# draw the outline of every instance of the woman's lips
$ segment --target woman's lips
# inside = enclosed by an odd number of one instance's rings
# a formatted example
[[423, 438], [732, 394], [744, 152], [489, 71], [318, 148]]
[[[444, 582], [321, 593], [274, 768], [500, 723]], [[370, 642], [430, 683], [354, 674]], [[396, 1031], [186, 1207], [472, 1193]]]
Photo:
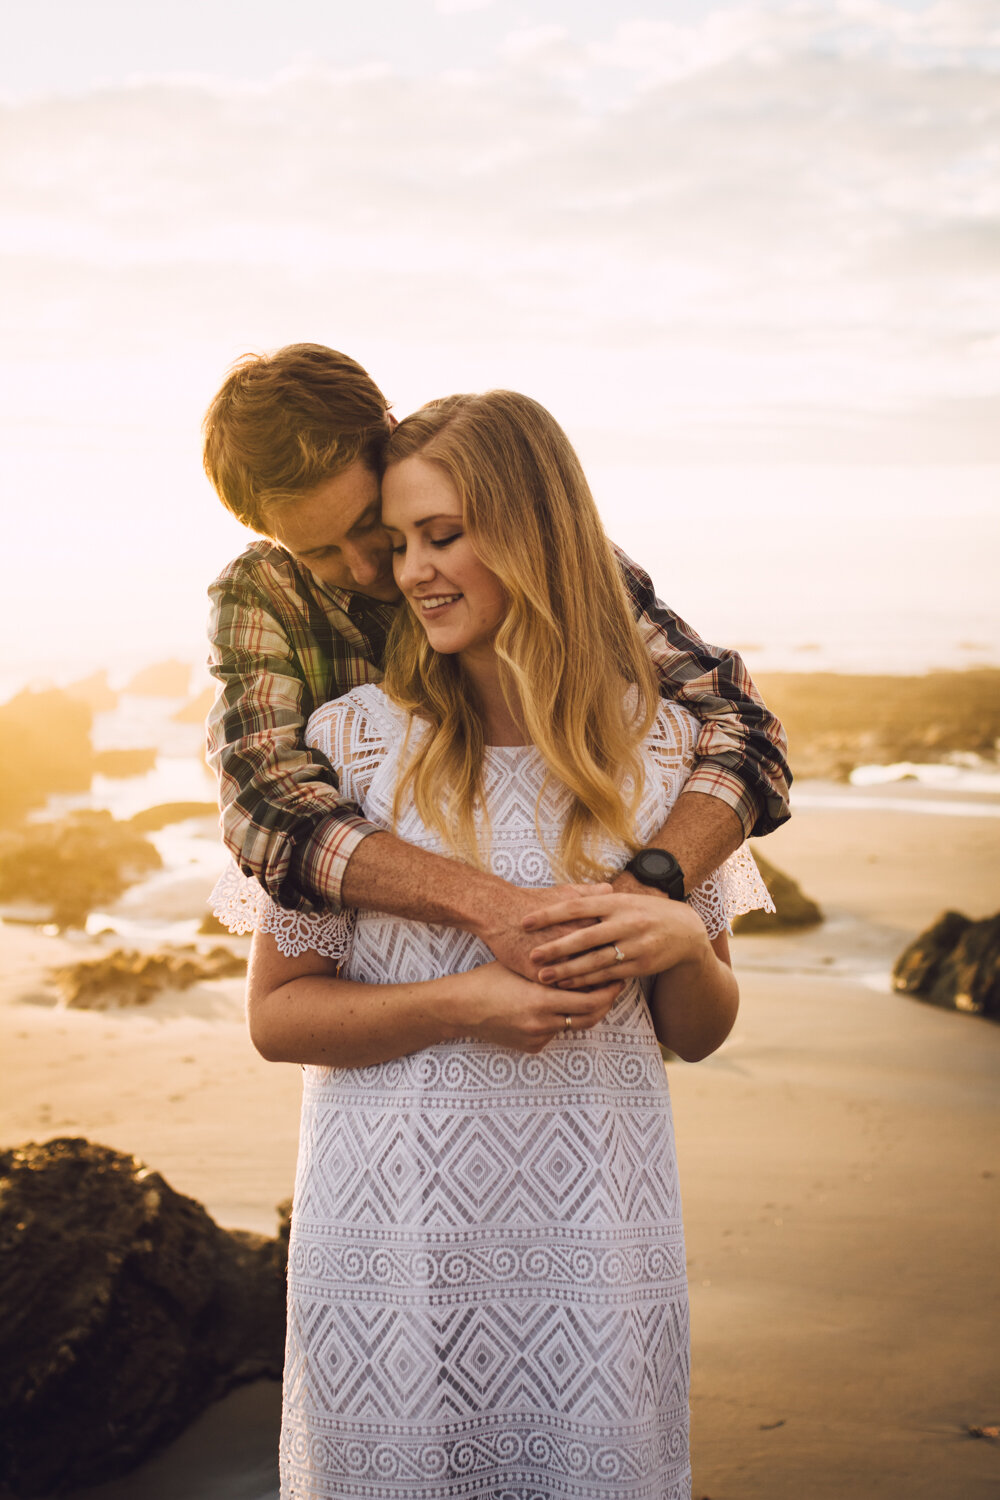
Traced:
[[422, 615], [436, 615], [463, 597], [460, 593], [422, 597], [414, 600], [416, 606]]

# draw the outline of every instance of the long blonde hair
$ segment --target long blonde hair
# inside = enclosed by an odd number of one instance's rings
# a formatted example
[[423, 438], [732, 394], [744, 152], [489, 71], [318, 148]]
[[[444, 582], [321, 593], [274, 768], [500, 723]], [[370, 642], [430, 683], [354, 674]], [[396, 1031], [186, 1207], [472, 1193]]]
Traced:
[[[431, 402], [400, 423], [385, 446], [385, 469], [415, 455], [440, 467], [454, 483], [462, 502], [465, 528], [476, 553], [504, 586], [510, 605], [494, 642], [507, 704], [519, 707], [528, 735], [554, 777], [569, 791], [570, 803], [555, 863], [563, 879], [603, 878], [607, 869], [597, 858], [600, 834], [633, 849], [638, 848], [634, 823], [643, 783], [639, 747], [655, 716], [659, 694], [651, 662], [640, 637], [618, 565], [575, 451], [554, 418], [532, 398], [500, 389], [481, 395], [458, 395]], [[432, 730], [408, 739], [396, 792], [396, 817], [409, 790], [421, 819], [457, 854], [481, 866], [488, 829], [483, 796], [484, 733], [473, 690], [457, 657], [435, 653], [411, 609], [401, 609], [389, 640], [384, 688], [391, 698]]]

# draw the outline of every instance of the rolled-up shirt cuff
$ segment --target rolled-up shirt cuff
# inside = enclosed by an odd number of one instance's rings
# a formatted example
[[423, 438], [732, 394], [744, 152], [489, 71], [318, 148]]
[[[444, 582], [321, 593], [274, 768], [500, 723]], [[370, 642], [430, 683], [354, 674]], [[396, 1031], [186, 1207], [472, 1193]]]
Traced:
[[714, 765], [706, 760], [696, 764], [690, 776], [683, 786], [683, 793], [696, 792], [717, 797], [733, 809], [743, 825], [745, 837], [750, 837], [759, 821], [761, 810], [759, 803], [753, 793], [737, 775], [723, 767]]
[[340, 911], [342, 882], [349, 860], [362, 841], [369, 835], [383, 830], [358, 815], [342, 813], [322, 820], [307, 840], [297, 847], [289, 866], [288, 881], [298, 899], [293, 903], [298, 910]]

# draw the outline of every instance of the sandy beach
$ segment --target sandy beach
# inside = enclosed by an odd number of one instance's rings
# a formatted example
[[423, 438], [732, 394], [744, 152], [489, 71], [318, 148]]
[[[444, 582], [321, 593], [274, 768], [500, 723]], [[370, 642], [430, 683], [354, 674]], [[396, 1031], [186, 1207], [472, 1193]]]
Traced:
[[[919, 790], [857, 806], [858, 797], [804, 790], [797, 816], [761, 848], [821, 904], [828, 921], [798, 935], [739, 937], [733, 945], [743, 996], [739, 1023], [725, 1047], [706, 1063], [670, 1068], [684, 1194], [693, 1317], [694, 1496], [720, 1500], [869, 1500], [985, 1500], [1000, 1493], [1000, 1443], [966, 1431], [1000, 1421], [1000, 1367], [996, 1335], [1000, 1280], [1000, 1027], [977, 1018], [938, 1010], [890, 993], [888, 967], [905, 944], [948, 906], [981, 917], [1000, 909], [1000, 823], [995, 816], [919, 812]], [[141, 1011], [72, 1012], [56, 1005], [47, 969], [100, 949], [95, 939], [47, 936], [35, 928], [3, 925], [0, 1032], [7, 1084], [0, 1109], [3, 1144], [79, 1134], [141, 1156], [178, 1190], [200, 1199], [221, 1224], [273, 1232], [275, 1204], [290, 1193], [296, 1149], [299, 1070], [257, 1059], [242, 1028], [241, 980], [223, 980], [158, 1000]], [[205, 1415], [171, 1450], [123, 1481], [86, 1492], [94, 1500], [261, 1500], [274, 1494], [273, 1436], [279, 1406], [276, 1385], [240, 1391]]]

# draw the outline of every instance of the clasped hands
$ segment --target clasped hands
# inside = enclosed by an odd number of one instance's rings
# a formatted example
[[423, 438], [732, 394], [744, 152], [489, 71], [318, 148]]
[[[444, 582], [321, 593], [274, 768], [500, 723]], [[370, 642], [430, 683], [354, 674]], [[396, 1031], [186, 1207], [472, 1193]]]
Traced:
[[482, 933], [500, 963], [529, 980], [566, 990], [588, 990], [640, 976], [659, 974], [693, 957], [708, 939], [702, 921], [688, 905], [642, 889], [617, 889], [606, 882], [533, 889], [508, 887], [509, 899], [495, 912], [492, 930]]
[[498, 1044], [533, 1052], [540, 1050], [558, 1035], [589, 1030], [603, 1019], [618, 998], [624, 982], [638, 976], [659, 974], [695, 957], [709, 945], [705, 926], [692, 908], [657, 894], [616, 888], [606, 883], [539, 889], [506, 888], [482, 933], [498, 960], [477, 970], [474, 1033]]
[[[529, 956], [539, 981], [566, 990], [578, 990], [641, 976], [656, 975], [690, 959], [707, 938], [703, 922], [689, 906], [654, 893], [617, 891], [608, 883], [562, 888], [567, 892], [526, 914], [522, 926], [537, 941]], [[549, 931], [553, 926], [572, 924], [573, 930], [554, 937]]]

